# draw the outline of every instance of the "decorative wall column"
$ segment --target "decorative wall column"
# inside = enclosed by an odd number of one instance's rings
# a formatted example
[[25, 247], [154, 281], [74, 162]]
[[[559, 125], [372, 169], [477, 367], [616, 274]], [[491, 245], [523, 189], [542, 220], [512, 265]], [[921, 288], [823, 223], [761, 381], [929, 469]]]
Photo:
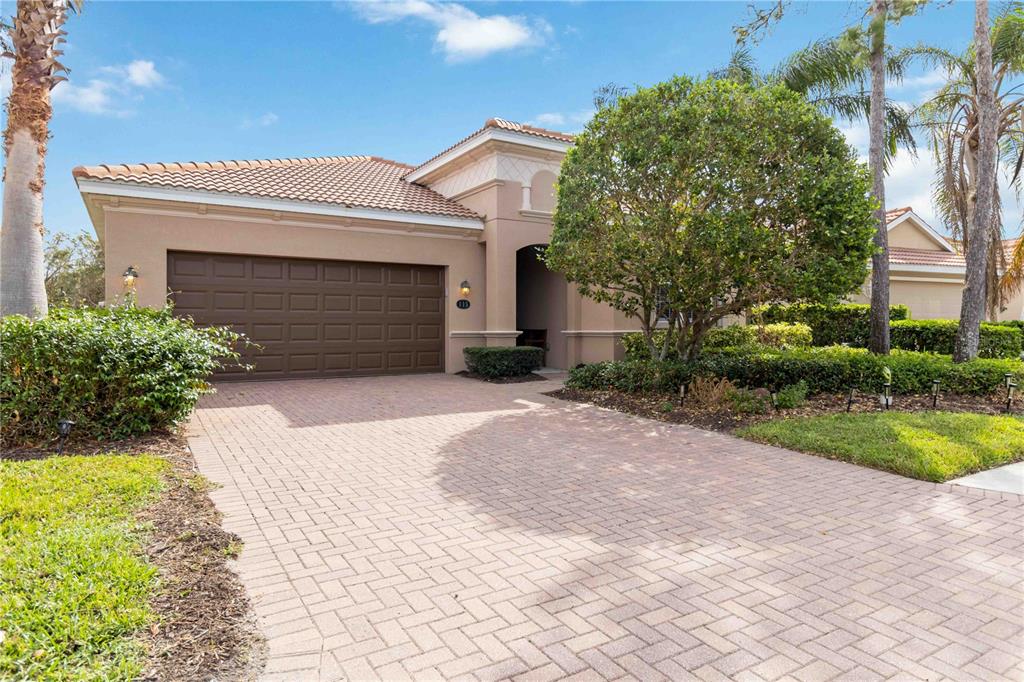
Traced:
[[531, 201], [531, 186], [524, 183], [522, 186], [522, 199], [521, 210], [527, 211], [532, 210]]

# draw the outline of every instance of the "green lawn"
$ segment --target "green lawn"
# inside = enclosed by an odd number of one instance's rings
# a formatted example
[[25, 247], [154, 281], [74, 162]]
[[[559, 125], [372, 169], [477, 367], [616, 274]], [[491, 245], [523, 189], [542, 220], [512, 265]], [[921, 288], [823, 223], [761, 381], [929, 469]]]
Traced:
[[894, 412], [842, 414], [769, 421], [739, 430], [737, 435], [753, 440], [884, 470], [923, 480], [939, 482], [1024, 459], [1024, 419], [1013, 416], [997, 416], [968, 413], [933, 412], [906, 413]]
[[144, 531], [133, 514], [158, 494], [167, 462], [152, 456], [98, 456], [94, 457], [58, 457], [28, 462], [0, 462], [0, 630], [4, 632], [0, 646], [0, 679], [65, 680], [131, 680], [140, 672], [144, 651], [133, 635], [154, 618], [147, 601], [156, 583], [155, 569], [141, 555]]

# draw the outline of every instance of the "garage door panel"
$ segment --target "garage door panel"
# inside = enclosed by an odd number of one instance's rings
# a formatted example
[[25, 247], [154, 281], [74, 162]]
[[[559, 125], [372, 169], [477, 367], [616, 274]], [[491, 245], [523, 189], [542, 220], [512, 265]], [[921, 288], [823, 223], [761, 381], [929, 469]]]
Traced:
[[173, 252], [168, 254], [168, 283], [178, 314], [192, 316], [198, 323], [231, 326], [257, 344], [245, 350], [243, 360], [256, 368], [249, 374], [234, 368], [220, 373], [220, 378], [248, 379], [443, 371], [443, 327], [441, 271], [439, 267]]

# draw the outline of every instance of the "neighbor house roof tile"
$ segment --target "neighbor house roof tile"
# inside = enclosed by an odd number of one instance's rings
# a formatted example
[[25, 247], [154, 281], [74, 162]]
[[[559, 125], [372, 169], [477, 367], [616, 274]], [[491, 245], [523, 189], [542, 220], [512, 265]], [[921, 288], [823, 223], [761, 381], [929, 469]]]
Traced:
[[343, 156], [262, 160], [104, 165], [74, 168], [75, 178], [110, 181], [156, 187], [338, 205], [350, 208], [362, 208], [468, 218], [480, 218], [473, 211], [424, 186], [408, 182], [402, 178], [412, 166], [372, 156]]

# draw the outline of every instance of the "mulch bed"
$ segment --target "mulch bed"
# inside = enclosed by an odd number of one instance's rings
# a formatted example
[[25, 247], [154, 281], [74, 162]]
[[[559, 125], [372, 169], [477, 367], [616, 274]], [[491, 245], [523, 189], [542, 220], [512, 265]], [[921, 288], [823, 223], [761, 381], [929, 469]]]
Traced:
[[[65, 454], [86, 456], [107, 453], [147, 453], [164, 457], [172, 464], [160, 499], [141, 513], [139, 519], [152, 527], [146, 555], [159, 572], [159, 586], [151, 603], [158, 619], [141, 637], [148, 653], [140, 680], [200, 681], [257, 680], [265, 658], [265, 643], [256, 625], [244, 587], [227, 562], [243, 548], [238, 537], [220, 527], [221, 518], [207, 494], [210, 485], [198, 472], [184, 435], [164, 432], [118, 442], [72, 441], [65, 447]], [[3, 459], [24, 460], [55, 456], [56, 448], [26, 448], [3, 451]]]
[[456, 373], [459, 376], [466, 378], [474, 379], [490, 383], [503, 384], [522, 383], [536, 381], [543, 381], [547, 378], [535, 373], [531, 373], [526, 375], [510, 377], [499, 377], [493, 378], [464, 370]]
[[[813, 416], [845, 412], [848, 396], [844, 394], [821, 394], [809, 397], [807, 403], [801, 407], [762, 414], [741, 414], [724, 407], [703, 407], [685, 400], [681, 406], [677, 396], [666, 394], [633, 394], [616, 391], [595, 391], [565, 388], [545, 394], [563, 400], [586, 403], [664, 422], [686, 424], [709, 430], [729, 432], [742, 427], [779, 418]], [[940, 395], [937, 408], [933, 408], [931, 395], [900, 395], [894, 397], [892, 410], [910, 412], [937, 410], [956, 412], [973, 412], [985, 414], [1004, 414], [1005, 396], [997, 393], [989, 396]], [[850, 412], [876, 412], [882, 410], [876, 395], [856, 393]], [[1018, 405], [1014, 411], [1017, 415], [1024, 412], [1024, 407]]]

